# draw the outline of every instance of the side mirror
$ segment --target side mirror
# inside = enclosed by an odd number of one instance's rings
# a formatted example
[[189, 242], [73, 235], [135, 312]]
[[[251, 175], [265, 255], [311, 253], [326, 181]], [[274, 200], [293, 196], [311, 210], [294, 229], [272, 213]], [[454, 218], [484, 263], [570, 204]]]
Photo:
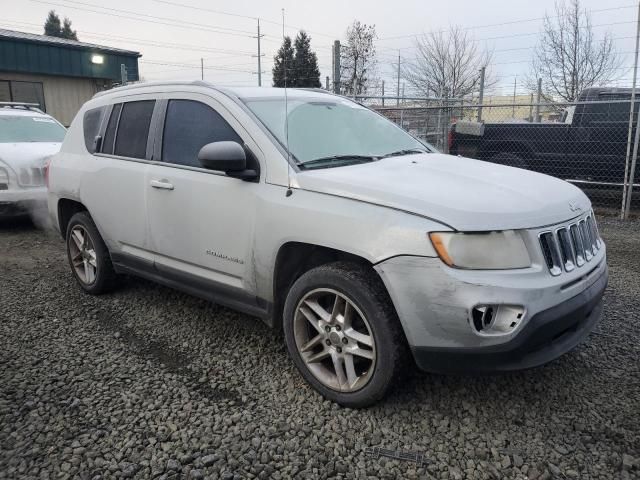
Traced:
[[254, 180], [259, 176], [255, 170], [247, 169], [247, 158], [245, 150], [239, 143], [232, 141], [220, 141], [207, 144], [202, 147], [198, 154], [198, 160], [204, 168], [215, 170], [224, 171], [228, 176], [245, 180]]

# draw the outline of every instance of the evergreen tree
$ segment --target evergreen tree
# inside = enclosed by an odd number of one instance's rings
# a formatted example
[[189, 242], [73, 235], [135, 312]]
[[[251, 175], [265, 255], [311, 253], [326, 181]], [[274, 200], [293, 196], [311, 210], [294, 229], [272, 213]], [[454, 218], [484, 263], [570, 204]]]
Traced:
[[272, 71], [273, 87], [285, 87], [285, 64], [286, 66], [286, 85], [289, 87], [295, 85], [296, 80], [295, 75], [291, 75], [295, 73], [294, 56], [294, 52], [292, 45], [291, 38], [286, 35], [282, 45], [274, 57], [274, 65]]
[[50, 36], [54, 36], [59, 37], [61, 30], [61, 21], [59, 17], [54, 10], [50, 10], [44, 25], [44, 34]]
[[76, 31], [71, 29], [72, 23], [66, 16], [63, 23], [54, 10], [50, 10], [44, 25], [44, 34], [50, 36], [74, 40], [78, 40]]
[[63, 26], [61, 30], [61, 37], [67, 39], [78, 40], [77, 36], [77, 32], [71, 28], [72, 22], [66, 17], [65, 17], [63, 22]]
[[317, 88], [321, 88], [320, 77], [320, 72], [318, 66], [316, 53], [311, 50], [310, 43], [311, 39], [305, 31], [301, 30], [296, 37], [294, 46], [295, 46], [294, 68], [295, 72], [295, 83], [293, 83], [296, 87]]

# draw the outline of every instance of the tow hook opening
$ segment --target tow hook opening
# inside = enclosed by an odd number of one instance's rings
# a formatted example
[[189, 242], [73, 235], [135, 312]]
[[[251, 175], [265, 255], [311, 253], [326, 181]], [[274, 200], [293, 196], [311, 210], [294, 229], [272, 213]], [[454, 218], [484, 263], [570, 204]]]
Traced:
[[477, 334], [485, 336], [497, 336], [509, 334], [514, 331], [523, 320], [525, 311], [524, 307], [519, 305], [489, 304], [481, 304], [474, 307], [471, 311], [471, 326]]

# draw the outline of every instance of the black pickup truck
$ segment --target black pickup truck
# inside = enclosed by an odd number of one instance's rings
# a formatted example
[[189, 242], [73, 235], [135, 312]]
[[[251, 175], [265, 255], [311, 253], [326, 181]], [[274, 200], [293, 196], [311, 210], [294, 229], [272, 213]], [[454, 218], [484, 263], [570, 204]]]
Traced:
[[[483, 123], [459, 121], [453, 124], [449, 133], [449, 153], [532, 170], [551, 175], [580, 184], [599, 186], [623, 186], [628, 132], [631, 90], [616, 88], [588, 88], [581, 93], [576, 104], [565, 109], [563, 122], [533, 123], [528, 122], [514, 123]], [[638, 91], [635, 105], [634, 126], [636, 121], [640, 96]]]

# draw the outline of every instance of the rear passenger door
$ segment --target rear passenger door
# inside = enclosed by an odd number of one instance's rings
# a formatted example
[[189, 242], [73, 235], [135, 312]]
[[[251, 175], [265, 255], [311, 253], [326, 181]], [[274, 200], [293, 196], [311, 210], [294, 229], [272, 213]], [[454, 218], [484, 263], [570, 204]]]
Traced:
[[97, 140], [93, 142], [92, 173], [86, 176], [82, 187], [82, 196], [93, 218], [106, 241], [116, 263], [133, 262], [146, 260], [147, 266], [152, 266], [153, 256], [148, 252], [149, 242], [145, 200], [145, 187], [146, 173], [152, 149], [148, 148], [150, 127], [156, 100], [123, 101], [112, 105], [103, 122]]
[[[247, 152], [257, 151], [257, 147], [237, 120], [212, 98], [204, 95], [186, 94], [164, 100], [164, 115], [157, 128], [155, 155], [161, 161], [152, 163], [149, 169], [146, 188], [150, 230], [157, 270], [165, 276], [202, 293], [216, 292], [222, 295], [216, 301], [233, 306], [257, 302], [249, 293], [253, 290], [252, 247], [257, 195], [259, 183], [244, 181], [226, 176], [223, 172], [204, 169], [197, 159], [199, 150], [208, 143], [219, 141], [234, 141], [246, 146]], [[255, 162], [254, 166], [258, 169], [257, 158], [248, 153], [248, 163]]]

